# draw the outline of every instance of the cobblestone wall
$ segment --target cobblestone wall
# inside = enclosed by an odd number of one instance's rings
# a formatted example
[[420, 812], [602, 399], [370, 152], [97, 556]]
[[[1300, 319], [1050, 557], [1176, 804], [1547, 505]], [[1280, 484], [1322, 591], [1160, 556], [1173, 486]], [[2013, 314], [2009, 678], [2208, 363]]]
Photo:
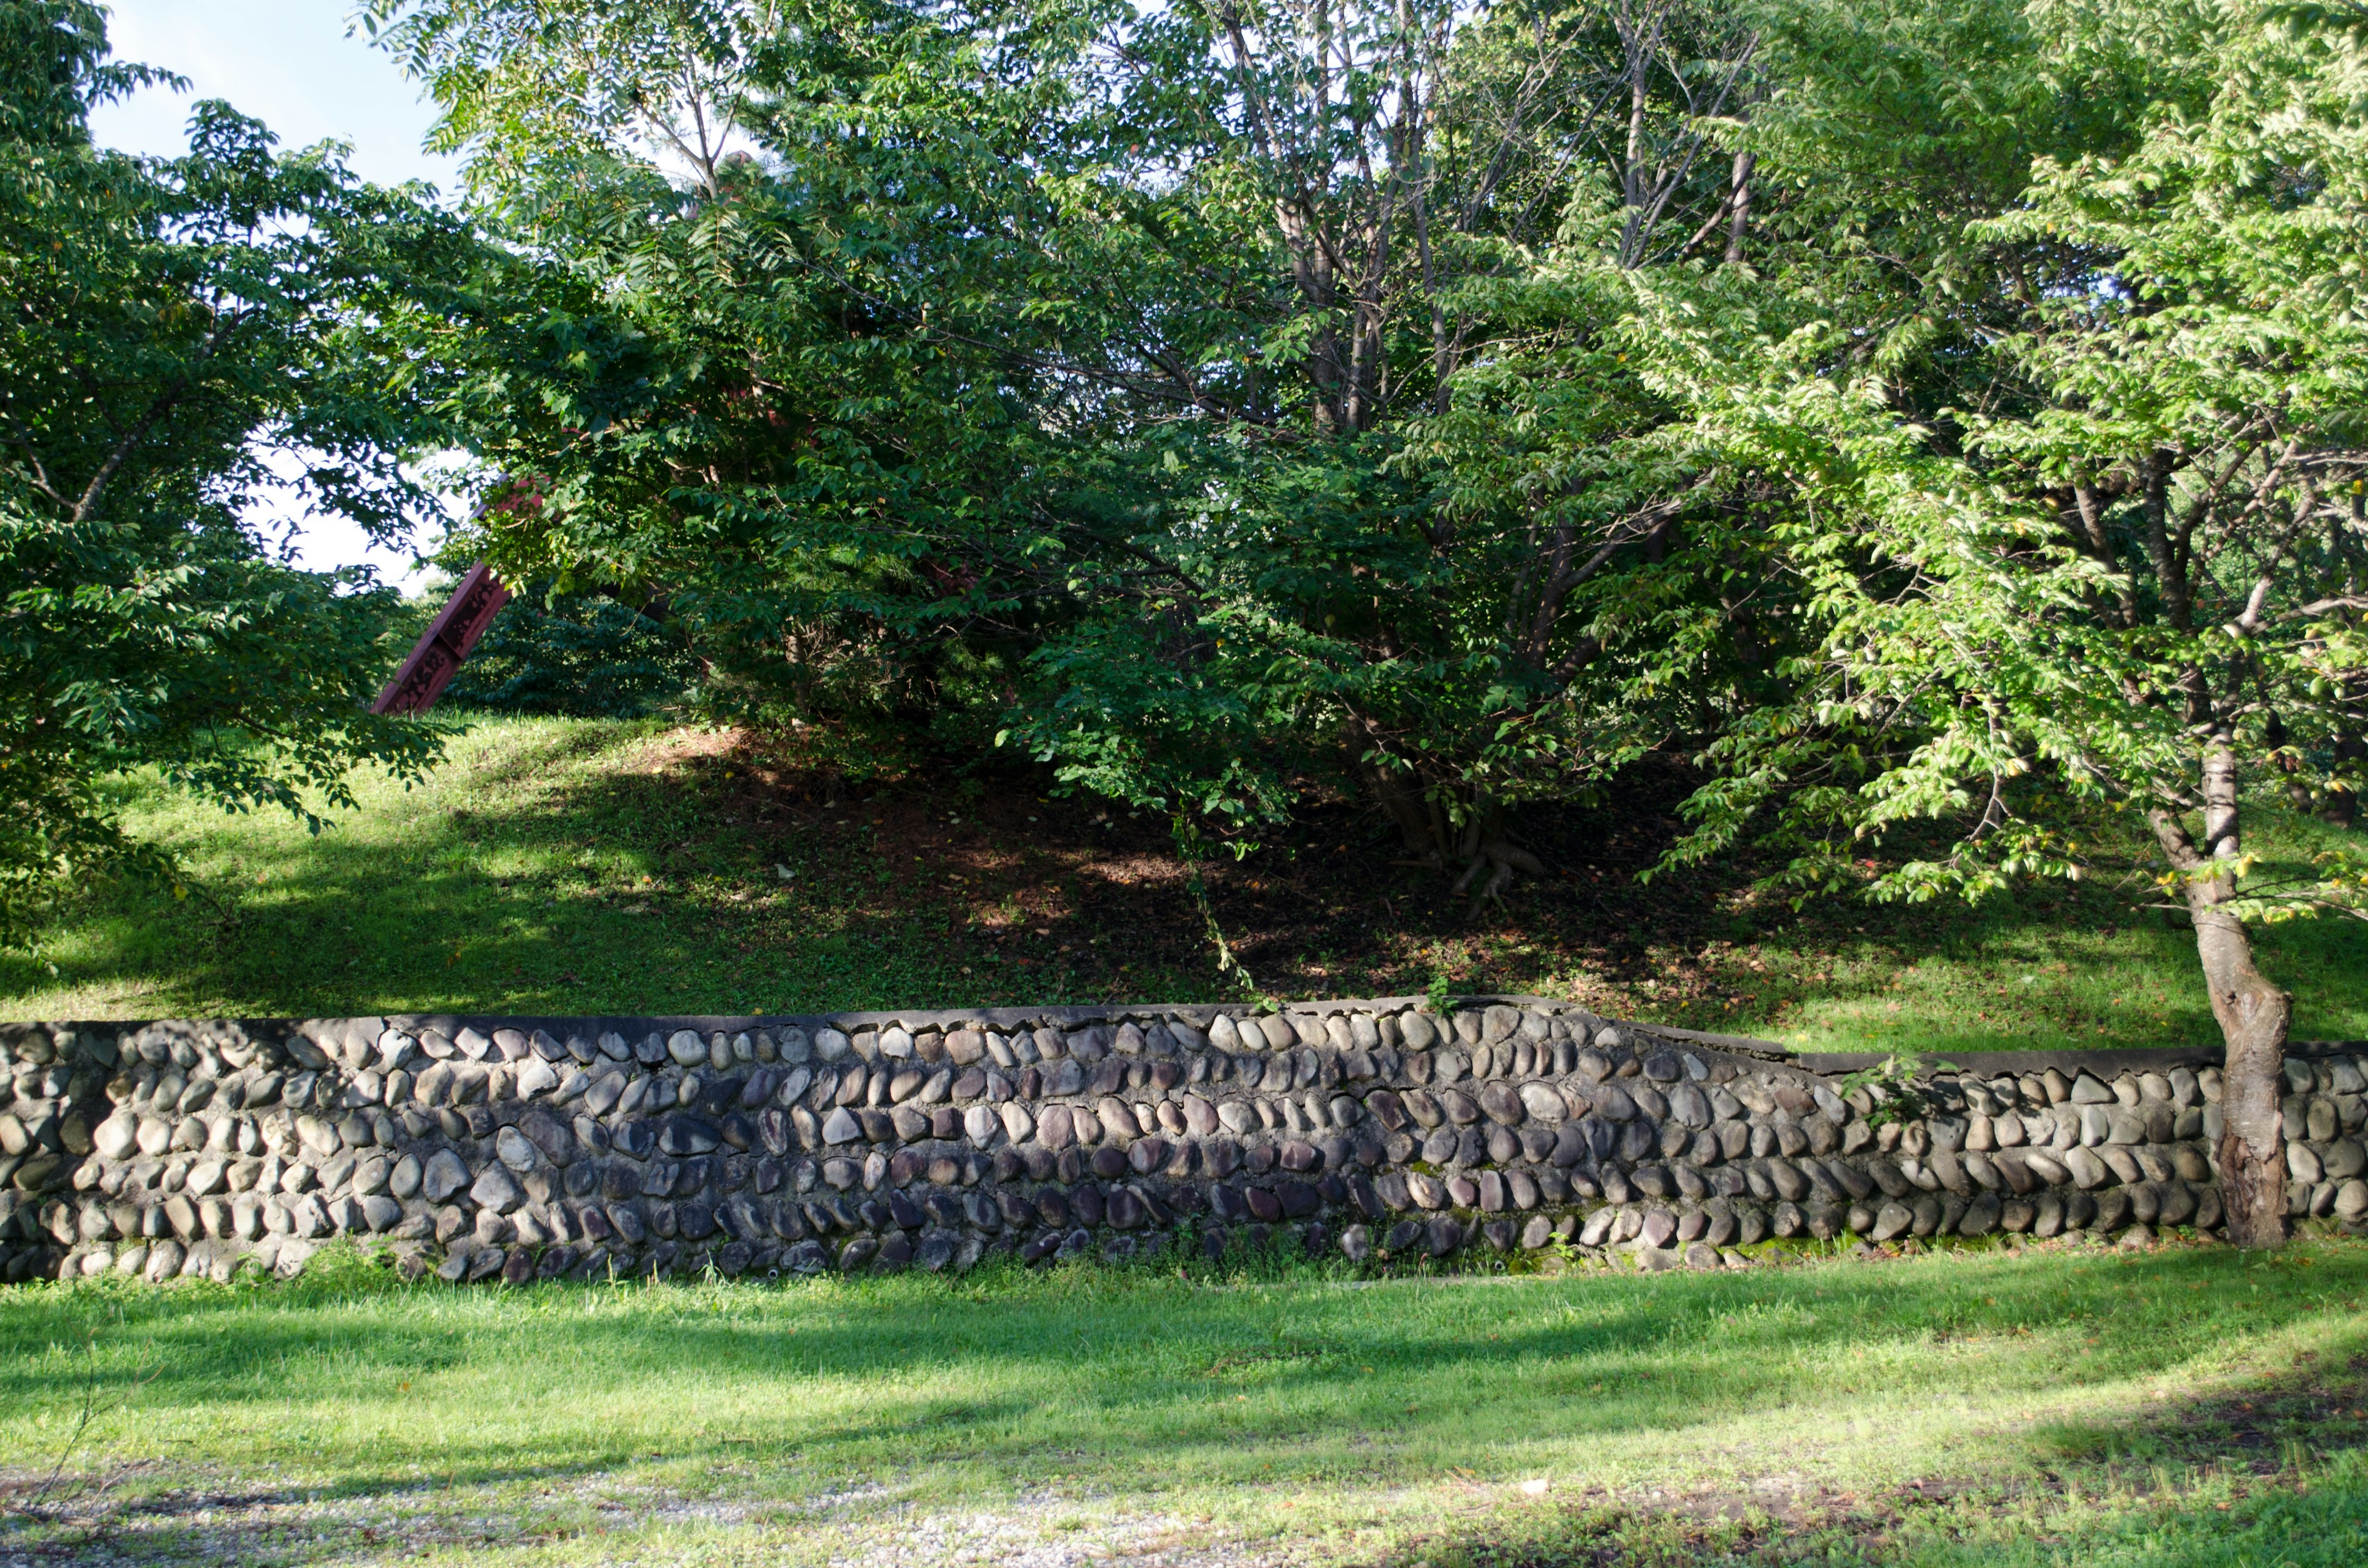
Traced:
[[[982, 1256], [1122, 1257], [1162, 1240], [1205, 1247], [1277, 1239], [1358, 1261], [1564, 1246], [1653, 1264], [1713, 1265], [1770, 1236], [1894, 1238], [2217, 1225], [2218, 1070], [2204, 1051], [1977, 1057], [1924, 1085], [1924, 1113], [1908, 1118], [1878, 1089], [1845, 1087], [1849, 1058], [1792, 1058], [1764, 1042], [1643, 1028], [1539, 999], [1503, 998], [1434, 1016], [1417, 999], [1328, 1003], [1261, 1017], [1202, 1007], [677, 1019], [407, 1017], [5, 1026], [0, 1035], [0, 1238], [7, 1279], [64, 1274], [229, 1275], [245, 1261], [292, 1274], [327, 1237], [374, 1237], [450, 1280], [717, 1270], [729, 1274], [973, 1266]], [[2298, 1048], [2286, 1067], [2296, 1210], [2368, 1220], [2362, 1045]]]

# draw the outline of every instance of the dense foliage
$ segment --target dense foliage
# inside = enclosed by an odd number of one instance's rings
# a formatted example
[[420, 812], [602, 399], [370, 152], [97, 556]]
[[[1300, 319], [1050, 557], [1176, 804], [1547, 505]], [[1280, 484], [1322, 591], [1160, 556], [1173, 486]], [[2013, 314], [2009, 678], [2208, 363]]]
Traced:
[[[2163, 893], [2189, 910], [2223, 1028], [2269, 1101], [2288, 1004], [2252, 966], [2241, 920], [2359, 906], [2361, 870], [2342, 859], [2292, 887], [2245, 882], [2241, 802], [2264, 789], [2347, 815], [2362, 764], [2361, 517], [2362, 18], [2335, 9], [2169, 1], [1516, 0], [1479, 7], [1344, 0], [1228, 0], [1143, 9], [1100, 0], [916, 6], [871, 0], [611, 7], [593, 0], [382, 0], [383, 41], [429, 85], [544, 300], [476, 339], [472, 417], [499, 495], [461, 543], [513, 571], [668, 592], [726, 704], [884, 704], [962, 738], [1023, 744], [1081, 786], [1172, 812], [1188, 847], [1253, 834], [1314, 780], [1359, 790], [1420, 858], [1489, 896], [1539, 865], [1516, 836], [1521, 802], [1607, 788], [1646, 749], [1680, 748], [1707, 768], [1678, 858], [1772, 844], [1794, 897], [1860, 888], [1865, 846], [1906, 823], [1931, 824], [1875, 897], [1987, 896], [2021, 877], [2079, 874], [2078, 823], [2103, 805], [2143, 813], [2162, 846]], [[2264, 1205], [2283, 1204], [2272, 1127], [2236, 1096]]]
[[630, 604], [614, 596], [594, 592], [557, 593], [547, 583], [529, 583], [497, 615], [442, 695], [442, 700], [504, 711], [630, 718], [645, 715], [680, 701], [698, 676], [696, 661], [666, 619], [663, 603]]
[[[1351, 790], [1457, 892], [1486, 900], [1544, 868], [1519, 838], [1522, 805], [1611, 790], [1644, 753], [1679, 752], [1702, 770], [1677, 859], [1772, 847], [1776, 892], [1973, 898], [2085, 869], [2080, 829], [2100, 809], [2137, 812], [2161, 848], [2160, 898], [2186, 911], [2232, 1055], [2230, 1214], [2256, 1239], [2279, 1219], [2275, 1074], [2290, 1006], [2251, 962], [2245, 921], [2360, 908], [2368, 873], [2340, 854], [2291, 885], [2248, 877], [2242, 812], [2261, 796], [2350, 820], [2368, 747], [2360, 279], [2368, 254], [2368, 12], [2258, 0], [374, 0], [364, 19], [438, 99], [487, 245], [212, 107], [186, 165], [140, 165], [89, 150], [81, 108], [120, 86], [81, 7], [14, 6], [16, 121], [9, 255], [26, 335], [8, 367], [15, 517], [39, 539], [114, 528], [257, 640], [104, 634], [29, 619], [13, 646], [117, 661], [55, 687], [142, 698], [41, 698], [15, 735], [89, 735], [71, 764], [12, 739], [11, 778], [56, 780], [151, 756], [234, 799], [281, 797], [363, 755], [404, 765], [418, 744], [351, 713], [354, 599], [273, 565], [235, 524], [260, 437], [318, 451], [324, 503], [391, 524], [407, 498], [394, 458], [433, 437], [463, 444], [479, 464], [479, 506], [446, 550], [539, 586], [492, 687], [582, 687], [589, 642], [645, 629], [549, 619], [556, 605], [667, 603], [667, 647], [720, 714], [866, 714], [965, 748], [1019, 747], [1077, 786], [1169, 813], [1188, 851], [1247, 847], [1310, 788]], [[123, 365], [97, 403], [44, 392], [50, 363]], [[21, 578], [132, 578], [79, 542]], [[236, 718], [191, 696], [248, 658]], [[1912, 824], [1914, 848], [1870, 881], [1868, 848]], [[112, 196], [43, 205], [33, 181]]]
[[[1182, 813], [1194, 831], [1219, 835], [1280, 813], [1310, 774], [1356, 780], [1398, 820], [1413, 853], [1502, 876], [1531, 860], [1506, 835], [1506, 807], [1584, 788], [1669, 731], [1668, 701], [1632, 687], [1659, 615], [1700, 585], [1668, 566], [1669, 526], [1699, 483], [1648, 437], [1670, 415], [1608, 338], [1568, 333], [1569, 311], [1607, 304], [1622, 266], [1678, 254], [1733, 193], [1699, 119], [1732, 105], [1748, 40], [1715, 16], [1521, 12], [1460, 28], [1451, 12], [1165, 13], [675, 6], [622, 19], [606, 7], [492, 5], [400, 11], [387, 40], [432, 83], [520, 244], [549, 259], [550, 312], [480, 343], [488, 468], [533, 490], [488, 511], [463, 545], [521, 574], [663, 586], [718, 674], [717, 698], [751, 705], [873, 702], [928, 716], [961, 739], [1000, 735], [1059, 761], [1074, 782]], [[1604, 300], [1543, 299], [1516, 286], [1557, 232], [1604, 239], [1622, 259], [1579, 286]], [[1500, 366], [1526, 350], [1558, 354], [1572, 374], [1540, 403]], [[1618, 194], [1577, 202], [1594, 168], [1576, 150], [1602, 149], [1620, 171]], [[624, 61], [598, 92], [556, 62]], [[1702, 83], [1697, 44], [1724, 62]]]
[[1706, 461], [1785, 479], [1769, 527], [1809, 596], [1803, 644], [1785, 663], [1793, 692], [1729, 726], [1706, 750], [1722, 776], [1691, 802], [1700, 830], [1682, 853], [1714, 853], [1745, 833], [1790, 843], [1803, 883], [1839, 886], [1850, 846], [1913, 819], [1951, 824], [1947, 855], [1913, 858], [1873, 886], [1878, 897], [1982, 896], [2023, 875], [2078, 875], [2081, 811], [2101, 805], [2142, 813], [2160, 848], [2160, 892], [2192, 918], [2212, 1004], [2230, 1049], [2224, 1176], [2239, 1240], [2274, 1237], [2286, 1216], [2278, 1071], [2293, 1000], [2255, 967], [2243, 919], [2363, 909], [2368, 858], [2339, 854], [2295, 883], [2248, 879], [2241, 823], [2246, 797], [2281, 789], [2305, 809], [2322, 792], [2347, 819], [2357, 790], [2368, 658], [2361, 634], [2368, 351], [2355, 286], [2368, 255], [2361, 52], [2355, 31], [2327, 17], [2231, 6], [2199, 14], [2105, 16], [2051, 51], [2083, 80], [2155, 74], [2177, 85], [2132, 117], [2125, 145], [2043, 151], [2022, 192], [1964, 233], [1995, 257], [1992, 290], [2011, 312], [1985, 346], [1987, 379], [1929, 411], [1899, 406], [1894, 376], [1839, 365], [1824, 323], [1778, 341], [1750, 324], [1665, 314], [1668, 386], [1692, 408]]
[[[187, 157], [147, 161], [94, 148], [85, 124], [91, 106], [157, 76], [108, 61], [98, 9], [77, 0], [14, 0], [0, 8], [0, 940], [22, 937], [32, 907], [63, 879], [131, 860], [169, 874], [169, 864], [120, 834], [99, 793], [107, 775], [148, 765], [237, 811], [271, 803], [303, 814], [346, 799], [345, 774], [360, 761], [416, 771], [433, 752], [424, 732], [369, 715], [388, 605], [356, 575], [292, 570], [245, 518], [249, 500], [273, 489], [391, 535], [426, 501], [396, 464], [423, 406], [389, 383], [396, 366], [372, 339], [375, 306], [464, 246], [460, 230], [407, 195], [373, 190], [351, 179], [331, 148], [282, 155], [262, 127], [216, 102], [196, 107]], [[274, 452], [301, 454], [291, 478]]]

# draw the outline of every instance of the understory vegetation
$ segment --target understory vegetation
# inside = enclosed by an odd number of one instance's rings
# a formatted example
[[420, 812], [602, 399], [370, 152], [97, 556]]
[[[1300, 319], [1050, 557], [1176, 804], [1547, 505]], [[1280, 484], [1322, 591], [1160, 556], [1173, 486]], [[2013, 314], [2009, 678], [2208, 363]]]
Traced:
[[2056, 1568], [2350, 1568], [2368, 1547], [2368, 1246], [2308, 1238], [2271, 1258], [2216, 1246], [1972, 1248], [1925, 1256], [1720, 1273], [1345, 1281], [1338, 1269], [1259, 1256], [970, 1276], [469, 1290], [400, 1283], [391, 1269], [332, 1250], [293, 1283], [145, 1289], [112, 1280], [0, 1290], [0, 1464], [10, 1477], [0, 1548], [34, 1560], [279, 1564], [396, 1559], [440, 1563], [875, 1563], [958, 1558], [1255, 1564], [1811, 1563]]
[[[1920, 994], [1959, 1043], [2043, 1011], [2066, 1040], [2211, 1016], [2228, 1085], [2217, 1155], [2231, 1240], [2267, 1248], [2285, 1235], [2283, 1053], [2295, 1028], [2348, 1020], [2347, 938], [2286, 927], [2368, 915], [2368, 16], [2277, 0], [364, 0], [353, 25], [431, 100], [461, 189], [372, 187], [336, 144], [290, 150], [229, 104], [193, 104], [186, 156], [132, 157], [93, 141], [95, 108], [176, 84], [164, 65], [117, 61], [93, 0], [7, 0], [0, 41], [0, 945], [38, 954], [20, 994], [57, 1003], [121, 970], [102, 930], [119, 874], [214, 917], [164, 964], [214, 999], [294, 986], [326, 1011], [436, 992], [487, 1007], [651, 964], [614, 920], [673, 921], [699, 944], [697, 1006], [828, 1000], [1045, 966], [1053, 993], [1195, 983], [1166, 933], [1194, 930], [1228, 994], [1395, 983], [1634, 988], [1638, 1010], [1862, 1040]], [[444, 727], [371, 700], [419, 617], [361, 573], [300, 571], [267, 520], [327, 515], [520, 590], [452, 693], [509, 710], [729, 726], [749, 778], [810, 769], [809, 744], [871, 751], [828, 864], [776, 850], [770, 885], [673, 808], [592, 806], [586, 842], [521, 829], [497, 915], [462, 876], [411, 878], [438, 909], [405, 915], [397, 868], [458, 865], [450, 845], [395, 839], [338, 908], [199, 890], [158, 788], [317, 827], [378, 778], [418, 787], [448, 758]], [[1036, 892], [982, 863], [916, 896], [889, 811], [951, 830], [994, 791], [1076, 803], [1115, 858]], [[2192, 1000], [2055, 951], [2085, 925], [2143, 953], [2166, 916], [2193, 943]], [[645, 899], [595, 914], [584, 891], [632, 858]], [[1861, 977], [1891, 953], [1916, 960], [1871, 1004]], [[402, 932], [391, 962], [346, 938], [377, 922]], [[743, 846], [779, 836], [718, 809]]]
[[[786, 742], [662, 722], [483, 717], [456, 721], [441, 768], [412, 788], [357, 780], [360, 806], [316, 836], [276, 814], [230, 815], [140, 777], [118, 786], [126, 821], [183, 858], [191, 895], [164, 906], [138, 881], [97, 882], [60, 910], [28, 952], [0, 954], [0, 1014], [14, 1017], [304, 1016], [449, 1009], [541, 1013], [787, 1012], [1120, 1000], [1243, 1000], [1241, 985], [1211, 962], [1207, 924], [1163, 823], [1078, 796], [1054, 797], [1045, 775], [803, 733]], [[1748, 864], [1701, 867], [1670, 882], [1634, 881], [1678, 829], [1666, 813], [1683, 779], [1613, 805], [1537, 814], [1534, 832], [1566, 859], [1566, 875], [1522, 886], [1493, 918], [1474, 923], [1351, 801], [1308, 812], [1292, 838], [1249, 860], [1202, 865], [1209, 910], [1264, 995], [1415, 995], [1443, 976], [1453, 988], [1567, 996], [1610, 1015], [1779, 1040], [1804, 1050], [1960, 1051], [2210, 1044], [2215, 1026], [2195, 983], [2192, 936], [2108, 875], [1968, 908], [1757, 899]], [[2297, 988], [2302, 1038], [2368, 1039], [2368, 928], [2319, 920], [2264, 931], [2265, 958]], [[2305, 858], [2333, 829], [2289, 817], [2257, 840], [2268, 867]], [[2143, 846], [2128, 843], [2126, 878], [2142, 879]]]
[[[119, 1564], [1156, 1562], [1163, 1568], [2354, 1567], [2368, 1560], [2368, 1244], [2289, 1215], [2287, 1131], [2325, 1118], [2281, 1097], [2291, 1038], [2368, 1038], [2368, 9], [2325, 0], [359, 0], [352, 25], [433, 101], [461, 189], [381, 188], [219, 101], [191, 104], [187, 154], [135, 157], [93, 140], [95, 109], [176, 85], [166, 62], [117, 61], [95, 0], [0, 0], [0, 1017], [803, 1013], [889, 1007], [1531, 992], [1652, 1022], [1885, 1054], [1888, 1079], [1977, 1050], [2219, 1045], [2219, 1236], [1760, 1249], [1749, 1265], [1634, 1278], [1551, 1250], [1482, 1263], [1517, 1275], [1382, 1278], [1272, 1254], [923, 1276], [441, 1288], [338, 1242], [295, 1278], [0, 1287], [0, 1561]], [[435, 714], [375, 710], [435, 604], [295, 562], [287, 536], [324, 515], [518, 591]], [[67, 1148], [91, 1078], [27, 1062], [0, 1134]], [[101, 1172], [12, 1158], [18, 1196]]]

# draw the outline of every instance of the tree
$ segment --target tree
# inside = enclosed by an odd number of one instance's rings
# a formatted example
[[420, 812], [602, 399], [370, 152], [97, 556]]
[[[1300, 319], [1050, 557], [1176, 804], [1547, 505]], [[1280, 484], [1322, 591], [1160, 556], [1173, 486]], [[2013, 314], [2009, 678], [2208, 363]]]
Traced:
[[[1510, 809], [1605, 778], [1668, 723], [1623, 696], [1623, 651], [1651, 627], [1689, 478], [1636, 441], [1668, 415], [1589, 322], [1551, 318], [1492, 290], [1566, 222], [1599, 239], [1616, 271], [1733, 238], [1748, 206], [1748, 166], [1712, 157], [1707, 123], [1745, 97], [1755, 33], [1715, 7], [1623, 3], [1459, 10], [1381, 5], [1001, 7], [532, 5], [511, 0], [389, 0], [381, 37], [433, 89], [523, 249], [548, 260], [546, 315], [476, 353], [476, 443], [491, 481], [532, 480], [534, 506], [489, 507], [468, 539], [513, 574], [663, 589], [721, 679], [717, 700], [812, 687], [813, 658], [862, 651], [887, 688], [1030, 747], [1073, 783], [1177, 812], [1190, 837], [1279, 815], [1311, 770], [1362, 788], [1416, 855], [1492, 894], [1536, 861], [1513, 840]], [[1584, 462], [1522, 469], [1497, 449], [1507, 425], [1458, 415], [1459, 381], [1487, 408], [1489, 367], [1540, 341], [1586, 358], [1591, 387], [1551, 415]], [[721, 157], [694, 128], [725, 124], [746, 142]]]
[[[1194, 335], [1133, 334], [1133, 360], [1164, 374], [1163, 401], [1184, 414], [1149, 447], [1200, 481], [1147, 518], [1135, 552], [1175, 564], [1179, 584], [1159, 615], [1110, 608], [1083, 634], [1037, 655], [1061, 676], [1056, 697], [1027, 716], [1030, 740], [1095, 788], [1154, 802], [1191, 796], [1189, 765], [1148, 767], [1164, 731], [1171, 756], [1241, 756], [1246, 740], [1285, 741], [1276, 762], [1349, 777], [1397, 829], [1406, 851], [1490, 898], [1540, 862], [1519, 844], [1509, 817], [1522, 801], [1583, 793], [1657, 737], [1668, 716], [1626, 700], [1622, 660], [1684, 573], [1667, 569], [1692, 483], [1649, 438], [1668, 413], [1603, 338], [1604, 311], [1623, 304], [1607, 275], [1680, 255], [1744, 208], [1748, 165], [1720, 173], [1704, 125], [1745, 98], [1756, 35], [1732, 10], [1684, 5], [1515, 5], [1481, 8], [1281, 3], [1190, 6], [1113, 29], [1103, 52], [1148, 152], [1135, 176], [1145, 239], [1192, 233], [1208, 259], [1174, 280], [1201, 311], [1139, 315], [1224, 325]], [[1531, 252], [1560, 232], [1600, 256], [1602, 267], [1582, 287], [1524, 292]], [[1548, 356], [1565, 361], [1556, 397], [1532, 400], [1507, 365]], [[1213, 299], [1202, 278], [1229, 279], [1234, 294]]]
[[[168, 858], [125, 836], [97, 789], [106, 776], [145, 765], [235, 811], [273, 803], [319, 826], [319, 809], [350, 802], [344, 777], [359, 763], [414, 776], [435, 750], [428, 733], [366, 711], [383, 664], [384, 602], [358, 574], [295, 571], [244, 520], [250, 502], [276, 484], [391, 538], [428, 497], [404, 477], [398, 460], [428, 427], [405, 383], [418, 372], [380, 352], [377, 324], [416, 280], [466, 272], [472, 242], [415, 193], [375, 190], [351, 178], [331, 147], [279, 155], [264, 128], [216, 102], [196, 107], [188, 156], [142, 160], [94, 147], [86, 125], [90, 108], [162, 74], [109, 62], [100, 10], [80, 0], [21, 0], [0, 10], [0, 939], [23, 940], [39, 904], [66, 879], [128, 863], [171, 874]], [[299, 454], [293, 480], [276, 478], [273, 452]]]
[[[2356, 791], [2367, 650], [2361, 634], [2368, 343], [2351, 292], [2368, 258], [2361, 51], [2353, 36], [2255, 9], [2223, 12], [2152, 44], [2164, 74], [2206, 85], [2193, 99], [2157, 98], [2125, 153], [2039, 162], [2025, 196], [1971, 232], [2044, 262], [2050, 285], [2028, 290], [1994, 379], [2015, 394], [1949, 415], [1949, 430], [1900, 415], [1882, 377], [1831, 361], [1821, 333], [1753, 336], [1743, 315], [1665, 299], [1656, 378], [1692, 408], [1705, 460], [1782, 479], [1766, 524], [1801, 586], [1813, 639], [1784, 668], [1794, 693], [1732, 727], [1707, 751], [1723, 776], [1688, 804], [1697, 828], [1679, 858], [1713, 855], [1751, 832], [1793, 849], [1787, 878], [1804, 890], [1843, 887], [1851, 846], [1918, 819], [1952, 824], [1946, 853], [1914, 857], [1873, 885], [1878, 898], [1986, 897], [2022, 877], [2078, 875], [2085, 818], [2100, 807], [2137, 813], [2159, 848], [2162, 893], [2186, 912], [2227, 1051], [2218, 1163], [2230, 1235], [2242, 1246], [2275, 1245], [2289, 1210], [2279, 1098], [2291, 1000], [2255, 964], [2246, 923], [2368, 908], [2368, 861], [2337, 855], [2295, 885], [2253, 876], [2242, 836], [2248, 803]], [[2092, 53], [2100, 40], [2077, 25], [2051, 45], [2058, 61]]]
[[[1174, 811], [1188, 844], [1282, 813], [1310, 772], [1355, 783], [1417, 858], [1491, 895], [1536, 862], [1517, 842], [1514, 809], [1603, 787], [1644, 749], [1681, 744], [1712, 767], [1681, 858], [1761, 838], [1804, 896], [1852, 886], [1851, 846], [1929, 819], [1952, 840], [1876, 883], [1878, 897], [1988, 896], [2023, 876], [2075, 873], [2081, 813], [2115, 806], [2148, 821], [2230, 1040], [2226, 1208], [2241, 1240], [2269, 1239], [2282, 1207], [2274, 1108], [2287, 1006], [2251, 963], [2241, 921], [2350, 905], [2359, 873], [2341, 864], [2292, 890], [2248, 880], [2239, 825], [2248, 794], [2351, 801], [2362, 749], [2357, 434], [2355, 28], [2175, 5], [1512, 3], [1484, 7], [1235, 0], [1167, 6], [674, 6], [623, 12], [586, 0], [389, 0], [393, 44], [437, 91], [504, 202], [541, 293], [472, 353], [459, 403], [501, 489], [471, 538], [515, 573], [666, 590], [723, 691], [812, 693], [817, 669], [871, 668], [872, 687], [972, 743], [993, 727], [1092, 790]], [[697, 132], [720, 124], [746, 138], [746, 157]]]

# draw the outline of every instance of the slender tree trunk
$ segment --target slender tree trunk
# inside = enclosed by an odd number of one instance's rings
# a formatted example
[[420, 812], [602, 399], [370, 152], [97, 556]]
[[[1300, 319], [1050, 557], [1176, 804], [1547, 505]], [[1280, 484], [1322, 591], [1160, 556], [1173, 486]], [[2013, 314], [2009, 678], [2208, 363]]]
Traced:
[[2237, 755], [2231, 735], [2215, 738], [2203, 760], [2205, 844], [2200, 850], [2177, 814], [2160, 809], [2149, 813], [2160, 846], [2174, 869], [2187, 875], [2184, 894], [2196, 933], [2199, 957], [2226, 1046], [2222, 1108], [2224, 1129], [2218, 1150], [2222, 1198], [2230, 1241], [2243, 1248], [2275, 1248], [2286, 1240], [2286, 1175], [2281, 1103], [2283, 1055], [2293, 1000], [2259, 971], [2244, 925], [2226, 906], [2237, 894], [2232, 867], [2240, 851]]
[[1752, 199], [1752, 176], [1757, 156], [1748, 151], [1736, 153], [1732, 175], [1729, 233], [1724, 257], [1727, 265], [1740, 264], [1744, 257], [1745, 240], [1748, 232]]

